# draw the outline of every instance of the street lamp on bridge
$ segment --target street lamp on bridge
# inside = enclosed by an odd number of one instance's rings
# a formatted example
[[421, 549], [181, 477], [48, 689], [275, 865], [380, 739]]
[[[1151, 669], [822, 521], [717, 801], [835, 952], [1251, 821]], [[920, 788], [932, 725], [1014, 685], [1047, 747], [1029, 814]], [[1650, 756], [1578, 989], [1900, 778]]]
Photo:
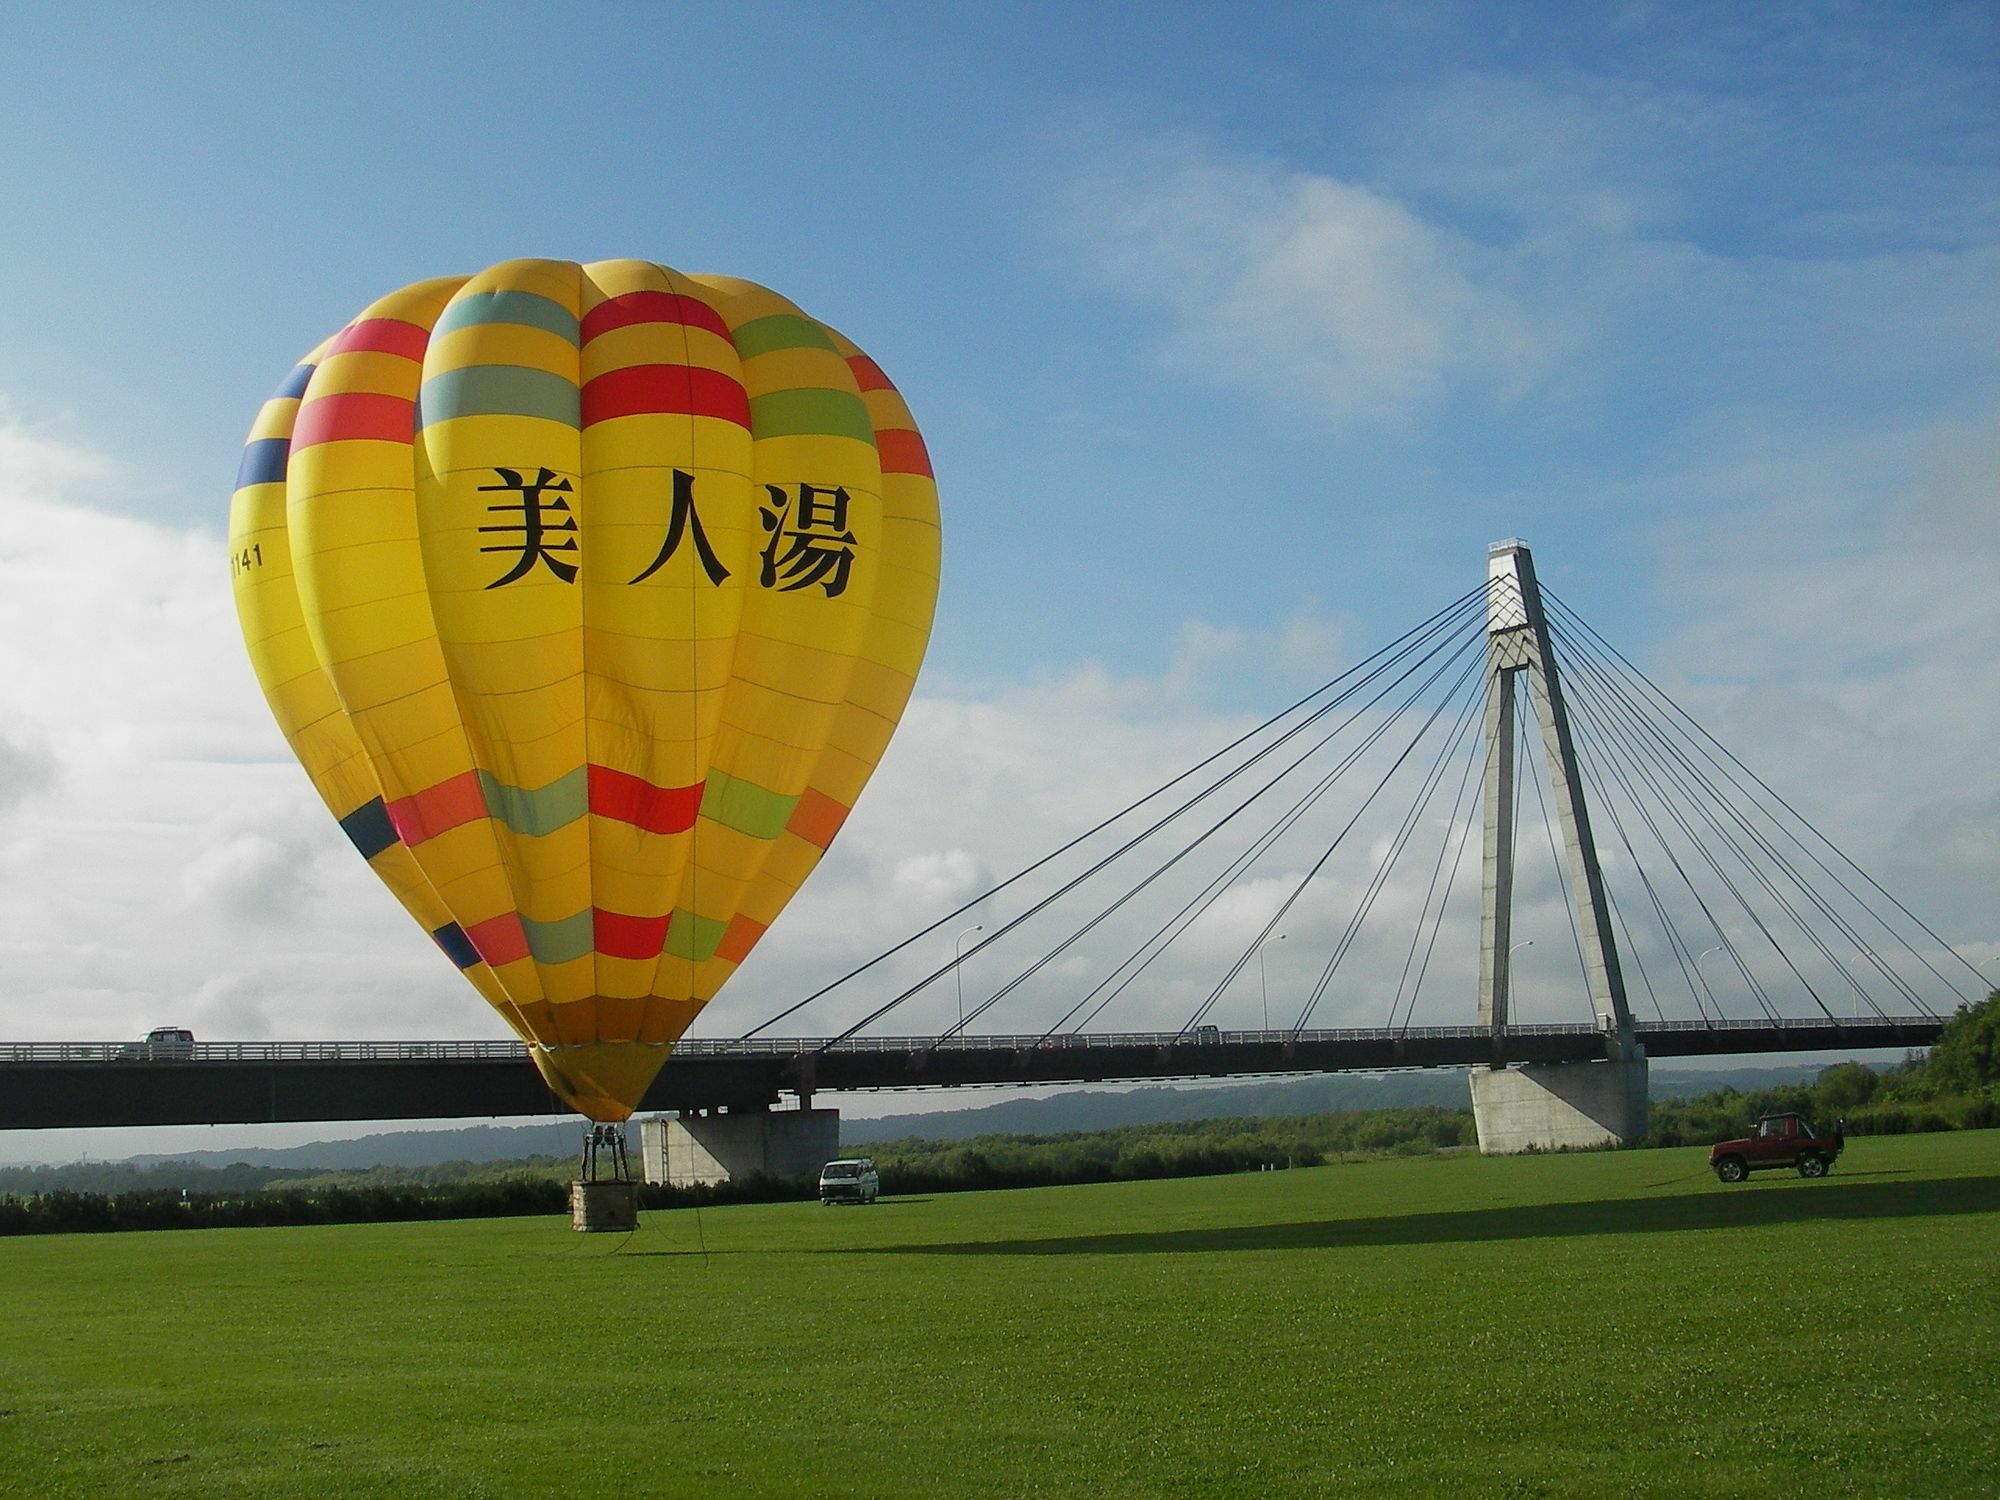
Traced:
[[1258, 947], [1258, 955], [1260, 975], [1260, 987], [1263, 1005], [1263, 1028], [1266, 1032], [1270, 1031], [1268, 1004], [1268, 985], [1265, 970], [1265, 950], [1271, 942], [1284, 940], [1288, 934], [1280, 933], [1273, 938], [1268, 939]]
[[958, 1010], [958, 1033], [962, 1038], [965, 1022], [965, 1015], [963, 999], [962, 958], [962, 945], [965, 938], [983, 931], [983, 924], [976, 924], [959, 933], [955, 941], [954, 975], [956, 983]]

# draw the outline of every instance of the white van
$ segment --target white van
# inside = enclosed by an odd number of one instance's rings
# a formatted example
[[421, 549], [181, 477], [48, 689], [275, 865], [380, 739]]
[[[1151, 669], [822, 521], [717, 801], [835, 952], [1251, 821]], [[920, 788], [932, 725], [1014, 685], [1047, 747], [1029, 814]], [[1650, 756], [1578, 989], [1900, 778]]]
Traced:
[[819, 1199], [824, 1207], [836, 1202], [874, 1203], [881, 1189], [879, 1175], [872, 1159], [858, 1158], [830, 1161], [823, 1166], [818, 1183]]

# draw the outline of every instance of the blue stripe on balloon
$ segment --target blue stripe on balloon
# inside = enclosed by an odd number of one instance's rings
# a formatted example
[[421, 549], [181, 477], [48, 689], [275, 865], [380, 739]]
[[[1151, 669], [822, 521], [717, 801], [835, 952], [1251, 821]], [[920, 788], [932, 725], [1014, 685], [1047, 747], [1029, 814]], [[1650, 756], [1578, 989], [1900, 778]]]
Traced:
[[290, 442], [288, 438], [268, 438], [247, 443], [241, 457], [236, 483], [238, 489], [253, 485], [282, 482], [286, 476]]
[[377, 796], [339, 820], [340, 826], [363, 858], [369, 860], [398, 842], [398, 836], [386, 810], [383, 799]]
[[314, 364], [302, 363], [288, 373], [284, 381], [274, 393], [271, 399], [297, 399], [302, 397], [315, 368]]
[[445, 925], [431, 934], [434, 940], [460, 970], [467, 969], [481, 962], [479, 955], [461, 927], [456, 922]]

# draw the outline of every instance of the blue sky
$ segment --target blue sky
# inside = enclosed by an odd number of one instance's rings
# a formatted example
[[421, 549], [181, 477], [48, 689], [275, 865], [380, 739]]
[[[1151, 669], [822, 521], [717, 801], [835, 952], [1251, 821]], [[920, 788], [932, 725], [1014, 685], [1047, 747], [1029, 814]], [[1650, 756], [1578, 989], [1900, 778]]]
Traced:
[[[1377, 632], [1458, 587], [1490, 538], [1520, 531], [1577, 591], [1646, 572], [1655, 549], [1716, 497], [1650, 488], [1689, 462], [1770, 451], [1990, 414], [1994, 386], [1995, 28], [1990, 8], [1219, 6], [599, 6], [576, 12], [508, 5], [389, 14], [372, 7], [53, 8], [0, 21], [0, 135], [21, 144], [0, 162], [0, 385], [15, 412], [138, 466], [132, 509], [191, 524], [217, 521], [247, 414], [295, 355], [389, 287], [522, 254], [643, 256], [765, 280], [863, 341], [906, 388], [937, 453], [950, 511], [951, 581], [935, 666], [977, 681], [1068, 661], [1079, 621], [1110, 660], [1157, 665], [1183, 617], [1254, 626], [1271, 609], [1352, 613]], [[1352, 257], [1351, 274], [1320, 278], [1271, 246], [1287, 231]], [[1346, 321], [1296, 328], [1297, 304], [1333, 293], [1381, 304]], [[1385, 358], [1416, 324], [1439, 348]], [[1646, 604], [1623, 583], [1602, 596], [1619, 611]], [[1372, 242], [1339, 236], [1373, 209]]]
[[[22, 981], [15, 1034], [123, 1033], [189, 1015], [210, 1035], [468, 1034], [479, 1015], [356, 873], [269, 729], [230, 634], [220, 541], [239, 443], [259, 401], [301, 352], [392, 287], [521, 255], [637, 256], [764, 281], [858, 340], [904, 389], [932, 448], [945, 508], [946, 570], [930, 664], [869, 822], [857, 817], [800, 928], [892, 937], [1144, 776], [1177, 766], [1478, 582], [1487, 541], [1526, 536], [1545, 579], [1806, 804], [1837, 809], [1853, 847], [1974, 954], [1999, 955], [2000, 678], [2000, 22], [1992, 5], [504, 5], [7, 7], [0, 31], [0, 626], [21, 649], [0, 670], [15, 721], [0, 728], [0, 949]], [[329, 1011], [253, 998], [311, 987], [360, 930], [381, 934], [364, 981], [422, 992], [416, 1011]], [[103, 932], [110, 902], [162, 928], [121, 948]], [[102, 812], [88, 838], [64, 823], [81, 801]], [[869, 880], [915, 894], [869, 906]]]

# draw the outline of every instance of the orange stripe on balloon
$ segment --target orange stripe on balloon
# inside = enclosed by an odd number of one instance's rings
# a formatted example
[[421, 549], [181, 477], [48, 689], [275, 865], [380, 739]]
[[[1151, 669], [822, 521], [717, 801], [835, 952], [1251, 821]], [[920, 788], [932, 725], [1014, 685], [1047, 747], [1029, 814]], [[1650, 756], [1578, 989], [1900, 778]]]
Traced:
[[387, 804], [388, 817], [404, 844], [414, 846], [449, 830], [489, 815], [477, 771], [468, 771], [416, 794]]
[[828, 847], [850, 811], [848, 807], [811, 788], [806, 788], [786, 825], [786, 831], [822, 849]]
[[739, 965], [767, 930], [767, 926], [740, 914], [732, 918], [715, 950], [715, 957]]

